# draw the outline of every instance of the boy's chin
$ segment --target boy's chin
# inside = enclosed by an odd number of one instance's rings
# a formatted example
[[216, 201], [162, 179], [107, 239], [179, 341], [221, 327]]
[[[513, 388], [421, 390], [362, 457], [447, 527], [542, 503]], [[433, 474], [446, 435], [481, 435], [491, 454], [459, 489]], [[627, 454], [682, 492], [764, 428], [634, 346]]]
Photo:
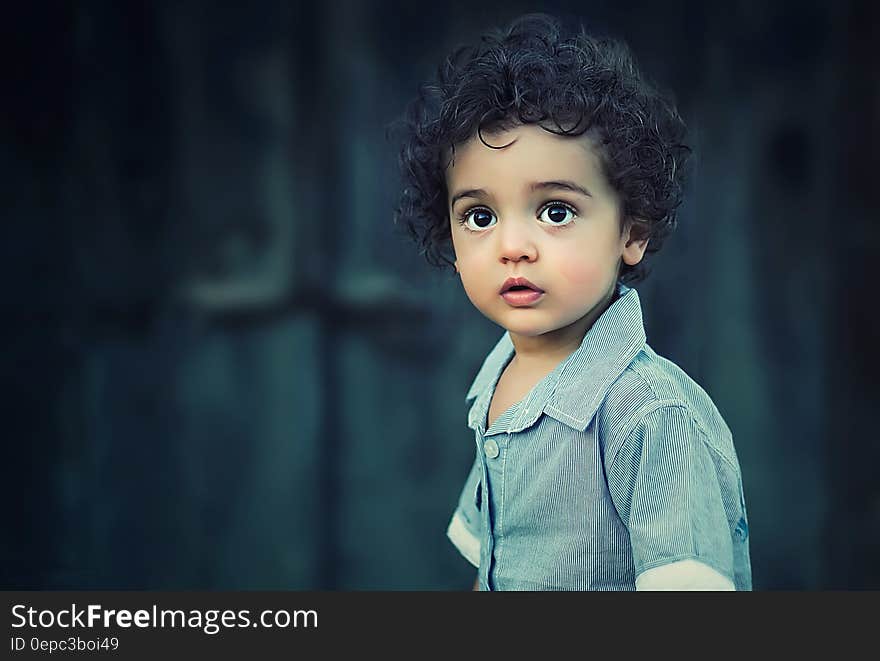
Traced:
[[557, 330], [564, 325], [553, 320], [546, 310], [539, 310], [535, 308], [510, 308], [502, 310], [494, 309], [480, 309], [483, 315], [509, 333], [524, 337], [537, 337]]
[[533, 323], [523, 322], [519, 323], [510, 321], [509, 319], [496, 321], [500, 326], [510, 333], [524, 337], [539, 337], [557, 329], [552, 326], [541, 325]]

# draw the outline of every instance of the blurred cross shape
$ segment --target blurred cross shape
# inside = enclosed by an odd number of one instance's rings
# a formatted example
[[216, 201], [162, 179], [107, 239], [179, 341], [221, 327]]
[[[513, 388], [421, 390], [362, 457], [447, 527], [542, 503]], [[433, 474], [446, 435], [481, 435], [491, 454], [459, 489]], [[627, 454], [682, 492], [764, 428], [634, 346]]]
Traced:
[[194, 279], [183, 284], [177, 291], [178, 301], [221, 324], [250, 325], [268, 322], [284, 316], [316, 313], [341, 331], [354, 330], [370, 338], [379, 348], [404, 358], [425, 359], [425, 339], [433, 336], [430, 311], [422, 293], [413, 285], [394, 275], [378, 271], [349, 274], [337, 283], [327, 282], [292, 284], [291, 278], [269, 275], [214, 279]]

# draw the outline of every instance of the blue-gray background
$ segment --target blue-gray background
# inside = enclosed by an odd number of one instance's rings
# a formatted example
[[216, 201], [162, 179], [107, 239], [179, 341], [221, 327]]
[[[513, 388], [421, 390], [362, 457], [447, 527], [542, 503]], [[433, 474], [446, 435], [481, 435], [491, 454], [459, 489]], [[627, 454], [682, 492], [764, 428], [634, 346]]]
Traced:
[[503, 1], [464, 4], [420, 2], [68, 3], [5, 10], [2, 167], [4, 223], [4, 516], [0, 584], [4, 588], [468, 589], [475, 573], [443, 535], [474, 451], [463, 399], [468, 384], [501, 331], [472, 308], [454, 277], [431, 270], [390, 223], [398, 187], [394, 146], [384, 131], [450, 48], [526, 11], [544, 10], [626, 40], [649, 75], [674, 92], [693, 133], [697, 165], [679, 227], [640, 289], [651, 346], [683, 367], [708, 390], [735, 434], [749, 507], [754, 584], [757, 589], [880, 588], [880, 488], [877, 480], [875, 259], [880, 108], [876, 58], [880, 18], [874, 3], [654, 2], [617, 1], [524, 3]]

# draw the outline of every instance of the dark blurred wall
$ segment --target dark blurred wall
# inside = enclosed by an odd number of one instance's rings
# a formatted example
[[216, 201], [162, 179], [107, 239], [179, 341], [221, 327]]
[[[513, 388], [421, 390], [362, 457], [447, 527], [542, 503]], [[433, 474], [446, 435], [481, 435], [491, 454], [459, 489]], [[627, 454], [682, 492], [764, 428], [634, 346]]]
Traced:
[[[390, 222], [398, 185], [394, 147], [384, 130], [451, 47], [536, 7], [514, 1], [464, 4], [348, 3], [251, 3], [222, 9], [213, 3], [114, 3], [17, 7], [5, 24], [3, 128], [5, 339], [4, 527], [0, 585], [7, 588], [442, 589], [469, 588], [474, 572], [445, 538], [445, 529], [474, 452], [463, 397], [484, 356], [502, 332], [473, 309], [454, 277], [432, 272]], [[710, 393], [735, 434], [750, 513], [752, 562], [756, 589], [880, 588], [880, 496], [874, 348], [878, 327], [871, 252], [878, 243], [876, 175], [880, 170], [880, 90], [875, 63], [880, 17], [873, 3], [733, 3], [726, 7], [686, 2], [543, 2], [540, 9], [626, 39], [646, 71], [674, 93], [691, 128], [698, 161], [678, 230], [655, 261], [652, 275], [640, 286], [650, 345], [682, 366]]]

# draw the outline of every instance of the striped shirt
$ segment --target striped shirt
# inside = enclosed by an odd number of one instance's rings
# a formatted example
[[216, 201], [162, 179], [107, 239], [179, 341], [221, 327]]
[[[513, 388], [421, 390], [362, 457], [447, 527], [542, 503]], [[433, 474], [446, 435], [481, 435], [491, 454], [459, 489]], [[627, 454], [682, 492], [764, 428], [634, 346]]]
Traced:
[[616, 298], [585, 335], [579, 348], [487, 427], [488, 409], [498, 380], [515, 353], [510, 337], [506, 331], [483, 363], [468, 392], [468, 425], [474, 433], [476, 455], [446, 533], [464, 557], [477, 567], [481, 590], [631, 590], [660, 569], [702, 567], [738, 590], [751, 590], [748, 523], [741, 473], [730, 430], [707, 393], [678, 366], [654, 352], [647, 343], [637, 291], [619, 283]]

